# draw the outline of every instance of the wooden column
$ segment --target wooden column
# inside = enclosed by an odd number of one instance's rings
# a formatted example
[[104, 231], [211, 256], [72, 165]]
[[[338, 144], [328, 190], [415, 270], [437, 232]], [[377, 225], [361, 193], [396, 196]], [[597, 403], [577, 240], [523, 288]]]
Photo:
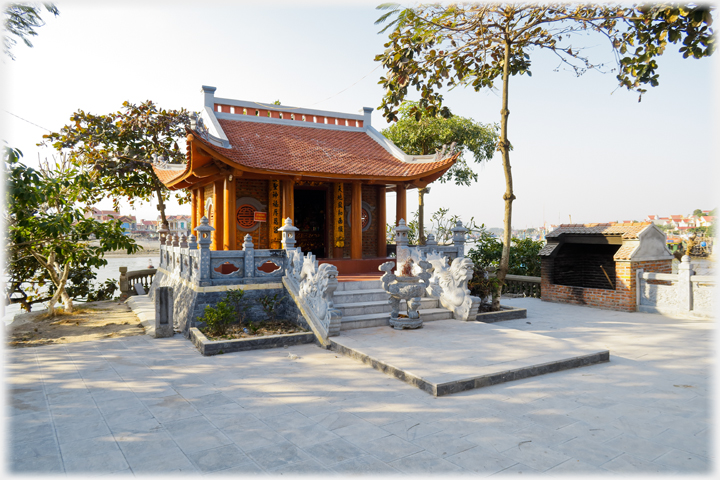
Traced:
[[223, 195], [224, 189], [224, 180], [218, 180], [214, 182], [213, 199], [214, 219], [212, 227], [216, 229], [213, 233], [213, 244], [211, 248], [215, 250], [223, 250], [223, 243], [224, 207], [223, 209], [224, 203]]
[[267, 222], [271, 249], [281, 249], [281, 233], [276, 230], [283, 225], [283, 221], [281, 217], [281, 202], [280, 204], [281, 194], [280, 181], [277, 179], [271, 179], [269, 182], [269, 197], [268, 201], [270, 217]]
[[387, 257], [386, 238], [386, 186], [379, 186], [377, 190], [377, 211], [376, 215], [377, 219], [377, 234], [378, 238], [377, 247], [377, 257]]
[[236, 180], [230, 176], [227, 176], [224, 181], [224, 208], [223, 239], [223, 250], [236, 250], [236, 231], [237, 231], [235, 215], [236, 210], [235, 206], [236, 200]]
[[343, 251], [345, 244], [345, 235], [344, 206], [345, 205], [343, 183], [337, 182], [332, 184], [333, 196], [332, 210], [333, 214], [333, 253], [332, 258], [343, 258]]
[[[199, 225], [202, 218], [205, 214], [205, 187], [201, 187], [197, 189], [197, 209], [195, 213], [197, 221], [196, 226]], [[197, 236], [197, 232], [193, 230], [192, 234]]]
[[362, 259], [362, 220], [361, 216], [362, 204], [362, 184], [358, 182], [354, 182], [352, 185], [351, 212], [351, 259]]
[[408, 222], [406, 208], [406, 192], [404, 184], [396, 184], [396, 192], [397, 196], [396, 201], [396, 220], [395, 227], [399, 224], [400, 219], [404, 219], [407, 225]]
[[198, 189], [191, 189], [191, 226], [190, 228], [191, 234], [195, 234], [194, 229], [198, 224]]
[[282, 189], [283, 193], [282, 198], [282, 222], [283, 226], [286, 218], [291, 218], [293, 225], [295, 224], [294, 213], [294, 180], [282, 180]]

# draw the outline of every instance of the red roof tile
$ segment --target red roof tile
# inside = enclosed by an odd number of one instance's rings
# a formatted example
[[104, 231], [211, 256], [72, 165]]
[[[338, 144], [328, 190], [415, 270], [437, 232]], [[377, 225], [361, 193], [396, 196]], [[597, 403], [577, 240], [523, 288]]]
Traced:
[[186, 165], [182, 165], [183, 168], [179, 169], [174, 166], [171, 168], [159, 168], [153, 164], [153, 169], [155, 173], [159, 179], [162, 183], [167, 184], [178, 178], [185, 173]]
[[637, 238], [640, 232], [653, 223], [650, 222], [642, 222], [638, 223], [625, 224], [617, 223], [605, 223], [583, 224], [562, 224], [555, 230], [547, 234], [546, 237], [558, 237], [563, 234], [612, 235], [620, 235], [625, 239]]
[[257, 169], [295, 173], [310, 173], [344, 175], [363, 177], [410, 177], [433, 171], [445, 166], [450, 167], [454, 162], [455, 156], [436, 162], [425, 162], [409, 163], [401, 161], [392, 155], [366, 132], [283, 125], [279, 124], [218, 119], [232, 147], [227, 149], [213, 145], [196, 135], [196, 139], [219, 154], [241, 165]]

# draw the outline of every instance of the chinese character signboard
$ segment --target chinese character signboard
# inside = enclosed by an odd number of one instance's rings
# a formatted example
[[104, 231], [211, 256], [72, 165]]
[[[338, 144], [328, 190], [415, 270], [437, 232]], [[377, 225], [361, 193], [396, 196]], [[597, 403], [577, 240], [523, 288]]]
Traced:
[[344, 214], [344, 201], [343, 184], [338, 182], [339, 183], [333, 183], [333, 215], [334, 237], [334, 246], [340, 248], [344, 247], [344, 230], [343, 226], [344, 222], [343, 218]]

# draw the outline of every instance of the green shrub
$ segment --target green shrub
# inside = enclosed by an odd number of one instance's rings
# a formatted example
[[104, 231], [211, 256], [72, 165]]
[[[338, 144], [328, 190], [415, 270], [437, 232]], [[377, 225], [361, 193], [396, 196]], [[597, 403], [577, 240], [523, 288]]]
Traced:
[[278, 297], [277, 293], [272, 296], [268, 294], [260, 298], [259, 301], [265, 313], [270, 321], [274, 321], [281, 301]]
[[207, 324], [206, 331], [209, 335], [217, 336], [225, 335], [227, 328], [236, 319], [236, 312], [233, 307], [222, 301], [220, 301], [214, 307], [206, 306], [203, 316], [197, 319]]
[[245, 323], [246, 319], [247, 312], [250, 307], [246, 302], [244, 298], [245, 292], [243, 289], [228, 290], [225, 301], [234, 308], [238, 322], [241, 324]]

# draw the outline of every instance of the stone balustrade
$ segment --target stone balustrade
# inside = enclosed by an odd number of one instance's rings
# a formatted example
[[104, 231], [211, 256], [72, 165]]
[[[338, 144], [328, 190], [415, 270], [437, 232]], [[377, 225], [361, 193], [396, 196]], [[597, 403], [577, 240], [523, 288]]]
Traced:
[[647, 273], [639, 268], [636, 273], [636, 281], [637, 311], [666, 314], [690, 314], [694, 316], [709, 317], [713, 316], [713, 298], [715, 294], [715, 277], [708, 275], [695, 275], [692, 266], [691, 258], [685, 254], [682, 258], [677, 274]]

